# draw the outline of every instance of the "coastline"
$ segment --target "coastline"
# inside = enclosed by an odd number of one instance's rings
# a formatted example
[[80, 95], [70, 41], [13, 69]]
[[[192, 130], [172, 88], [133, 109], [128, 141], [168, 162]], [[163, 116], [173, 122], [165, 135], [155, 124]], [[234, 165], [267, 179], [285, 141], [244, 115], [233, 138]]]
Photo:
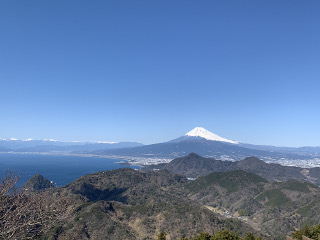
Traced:
[[[142, 167], [155, 164], [166, 163], [170, 162], [172, 159], [163, 158], [141, 157], [128, 156], [110, 155], [104, 155], [90, 154], [80, 153], [58, 152], [16, 152], [12, 151], [10, 152], [0, 152], [0, 153], [11, 154], [33, 155], [61, 156], [65, 156], [86, 157], [91, 157], [108, 159], [112, 159], [119, 162], [114, 162], [119, 164], [120, 165], [126, 165], [131, 166]], [[117, 160], [122, 160], [120, 161]]]

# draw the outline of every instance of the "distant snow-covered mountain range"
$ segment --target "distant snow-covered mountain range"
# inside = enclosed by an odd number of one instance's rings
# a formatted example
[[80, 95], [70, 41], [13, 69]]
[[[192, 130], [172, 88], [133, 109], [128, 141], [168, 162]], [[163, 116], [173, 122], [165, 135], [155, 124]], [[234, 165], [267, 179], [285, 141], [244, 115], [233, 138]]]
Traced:
[[67, 154], [93, 155], [128, 160], [130, 164], [140, 165], [145, 165], [168, 162], [177, 157], [181, 157], [193, 152], [205, 157], [211, 157], [217, 159], [234, 161], [241, 160], [247, 157], [255, 156], [267, 162], [277, 162], [284, 165], [297, 165], [305, 167], [311, 163], [310, 167], [320, 166], [320, 147], [302, 147], [298, 148], [284, 147], [266, 146], [242, 143], [219, 136], [201, 127], [196, 127], [182, 136], [173, 140], [166, 142], [148, 145], [134, 142], [121, 142], [117, 143], [111, 142], [61, 142], [53, 140], [34, 140], [30, 139], [24, 140], [10, 139], [8, 140], [0, 139], [0, 151], [5, 152], [11, 151], [16, 152], [62, 153]]
[[143, 146], [143, 144], [134, 142], [108, 142], [104, 141], [94, 142], [80, 142], [76, 141], [72, 142], [64, 142], [51, 139], [37, 140], [30, 139], [22, 140], [17, 139], [13, 138], [9, 139], [0, 139], [0, 151], [3, 152], [61, 152], [84, 151], [90, 151], [106, 149], [125, 148]]

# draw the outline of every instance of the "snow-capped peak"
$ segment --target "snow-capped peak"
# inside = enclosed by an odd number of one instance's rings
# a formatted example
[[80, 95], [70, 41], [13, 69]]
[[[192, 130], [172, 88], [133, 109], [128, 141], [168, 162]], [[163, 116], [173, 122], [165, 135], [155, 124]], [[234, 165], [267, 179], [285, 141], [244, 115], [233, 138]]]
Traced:
[[33, 141], [33, 139], [31, 138], [27, 139], [21, 141]]
[[110, 144], [115, 144], [119, 142], [114, 142], [102, 141], [98, 141], [95, 143], [99, 143]]
[[58, 140], [52, 139], [44, 139], [41, 141], [52, 142], [58, 142]]
[[236, 144], [238, 144], [238, 142], [231, 140], [226, 139], [219, 136], [201, 127], [197, 127], [195, 128], [186, 134], [186, 136], [199, 137], [204, 138], [208, 140], [217, 141], [226, 142]]

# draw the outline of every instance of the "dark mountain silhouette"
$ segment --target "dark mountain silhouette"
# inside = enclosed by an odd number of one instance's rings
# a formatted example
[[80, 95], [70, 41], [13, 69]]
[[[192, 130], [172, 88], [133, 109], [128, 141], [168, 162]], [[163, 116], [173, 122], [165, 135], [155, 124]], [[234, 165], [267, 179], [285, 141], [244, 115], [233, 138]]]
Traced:
[[25, 188], [29, 191], [39, 191], [54, 187], [54, 183], [45, 178], [42, 175], [38, 174], [37, 174], [32, 177], [25, 183], [24, 188]]
[[190, 154], [181, 158], [177, 158], [168, 163], [164, 163], [156, 165], [147, 166], [142, 169], [144, 171], [151, 171], [158, 168], [159, 170], [166, 169], [176, 174], [181, 174], [191, 178], [194, 178], [206, 175], [212, 172], [223, 172], [235, 170], [243, 170], [254, 173], [270, 181], [283, 181], [293, 179], [297, 179], [304, 180], [316, 183], [320, 183], [320, 168], [316, 168], [306, 169], [298, 167], [288, 166], [284, 166], [273, 163], [267, 163], [255, 157], [249, 157], [242, 160], [233, 162], [227, 161], [216, 160], [212, 158], [205, 158], [195, 153]]

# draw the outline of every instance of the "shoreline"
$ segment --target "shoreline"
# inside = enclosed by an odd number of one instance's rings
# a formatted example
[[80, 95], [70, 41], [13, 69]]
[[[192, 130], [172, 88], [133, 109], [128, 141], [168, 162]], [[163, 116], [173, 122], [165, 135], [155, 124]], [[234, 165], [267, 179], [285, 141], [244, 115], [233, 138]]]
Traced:
[[128, 156], [106, 155], [89, 154], [79, 153], [57, 152], [16, 152], [13, 151], [9, 152], [0, 152], [0, 154], [13, 154], [28, 155], [59, 156], [64, 156], [85, 157], [90, 157], [106, 159], [111, 159], [117, 161], [117, 160], [120, 162], [114, 162], [120, 165], [125, 165], [134, 166], [142, 168], [142, 167], [155, 164], [166, 163], [171, 161], [172, 159], [163, 158], [139, 157]]

